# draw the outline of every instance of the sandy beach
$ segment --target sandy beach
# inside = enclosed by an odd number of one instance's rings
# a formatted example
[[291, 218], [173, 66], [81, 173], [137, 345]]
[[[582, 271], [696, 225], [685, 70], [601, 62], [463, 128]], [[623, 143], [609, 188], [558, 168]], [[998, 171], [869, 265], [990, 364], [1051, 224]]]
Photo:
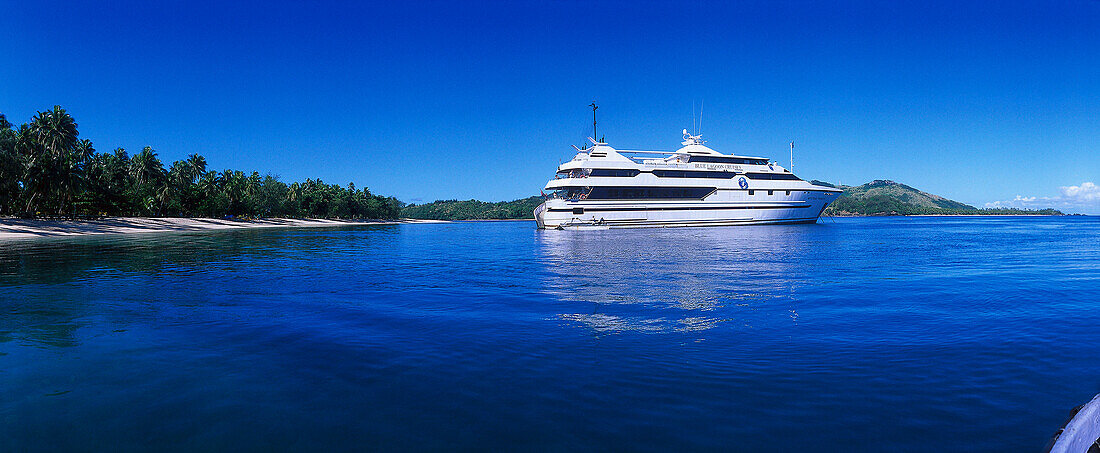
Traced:
[[434, 221], [409, 220], [387, 221], [359, 220], [293, 219], [274, 219], [239, 220], [194, 218], [147, 218], [128, 217], [124, 218], [107, 218], [96, 220], [36, 220], [5, 218], [0, 218], [0, 240], [110, 234], [127, 234], [177, 232], [194, 232], [233, 229], [258, 228], [294, 228], [339, 227], [363, 225], [382, 225], [404, 223], [430, 223]]

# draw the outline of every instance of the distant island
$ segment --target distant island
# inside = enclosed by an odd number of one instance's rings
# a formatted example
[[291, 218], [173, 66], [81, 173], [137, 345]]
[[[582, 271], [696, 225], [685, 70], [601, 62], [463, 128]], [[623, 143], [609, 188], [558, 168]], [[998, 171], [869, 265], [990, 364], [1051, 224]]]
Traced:
[[429, 220], [500, 220], [533, 219], [533, 211], [545, 200], [540, 195], [511, 201], [497, 202], [487, 202], [475, 200], [439, 200], [434, 202], [422, 204], [410, 204], [403, 207], [401, 211], [401, 218]]
[[[810, 182], [819, 185], [844, 189], [842, 195], [826, 209], [823, 216], [886, 216], [909, 215], [1065, 215], [1061, 212], [1053, 209], [1030, 210], [1008, 208], [982, 209], [918, 190], [907, 185], [888, 180], [877, 180], [858, 186], [840, 186], [814, 180]], [[533, 211], [544, 200], [540, 195], [511, 201], [501, 202], [487, 202], [475, 200], [441, 200], [430, 203], [406, 205], [401, 211], [401, 217], [413, 219], [448, 220], [533, 219]]]
[[813, 184], [839, 188], [845, 192], [824, 211], [824, 216], [885, 216], [908, 215], [1065, 215], [1061, 212], [1053, 209], [1032, 210], [1011, 208], [987, 208], [981, 209], [936, 195], [921, 191], [910, 186], [889, 180], [877, 180], [857, 186], [836, 185], [814, 180]]

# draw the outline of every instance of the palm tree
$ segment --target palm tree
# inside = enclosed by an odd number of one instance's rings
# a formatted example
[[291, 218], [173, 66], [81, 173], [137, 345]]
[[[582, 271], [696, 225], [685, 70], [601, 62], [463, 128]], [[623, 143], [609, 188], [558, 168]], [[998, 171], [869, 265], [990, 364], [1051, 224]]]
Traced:
[[23, 166], [17, 150], [18, 137], [15, 131], [11, 129], [11, 125], [2, 113], [0, 113], [0, 214], [10, 214], [16, 210], [16, 204], [20, 188], [18, 184], [23, 175]]
[[130, 167], [130, 172], [136, 183], [141, 187], [146, 187], [162, 181], [165, 175], [165, 171], [161, 162], [152, 148], [147, 146], [142, 151], [131, 158]]
[[288, 187], [285, 198], [287, 209], [286, 208], [287, 213], [293, 216], [300, 216], [300, 200], [302, 196], [302, 190], [301, 185], [297, 182], [293, 182]]
[[189, 168], [192, 173], [194, 178], [193, 180], [197, 179], [206, 172], [206, 161], [204, 157], [200, 155], [196, 154], [190, 154], [186, 162], [188, 163]]
[[214, 171], [208, 171], [200, 179], [198, 185], [200, 190], [206, 198], [214, 196], [220, 189], [220, 179], [218, 173]]
[[82, 193], [85, 187], [85, 171], [87, 164], [95, 154], [95, 150], [90, 140], [81, 140], [63, 159], [58, 187], [59, 192], [62, 198], [58, 213], [62, 214], [67, 204], [70, 209], [70, 215], [76, 216], [74, 201], [78, 193]]
[[168, 181], [161, 190], [160, 196], [170, 208], [175, 215], [180, 215], [184, 214], [193, 215], [199, 210], [198, 206], [200, 197], [198, 187], [198, 181], [206, 174], [206, 160], [201, 155], [191, 154], [186, 160], [175, 161], [167, 172]]
[[46, 111], [40, 112], [31, 120], [30, 131], [35, 141], [42, 146], [44, 150], [59, 158], [66, 152], [73, 149], [79, 144], [77, 126], [73, 118], [60, 106], [54, 106], [53, 111]]
[[251, 215], [259, 214], [260, 208], [259, 197], [262, 180], [258, 172], [253, 171], [245, 182], [244, 191], [244, 209]]
[[63, 180], [68, 179], [68, 174], [73, 168], [66, 161], [79, 144], [77, 125], [71, 116], [59, 106], [54, 106], [54, 110], [38, 112], [29, 125], [22, 126], [19, 135], [19, 147], [25, 160], [24, 190], [28, 192], [26, 209], [27, 213], [33, 215], [37, 212], [38, 201], [44, 198], [61, 195], [59, 192], [64, 185]]
[[242, 213], [242, 208], [241, 204], [244, 198], [246, 189], [247, 181], [243, 172], [239, 171], [235, 171], [227, 169], [222, 173], [223, 188], [224, 194], [228, 200], [228, 204], [229, 214], [237, 215]]
[[208, 171], [200, 177], [197, 186], [201, 201], [200, 206], [204, 207], [204, 214], [212, 217], [216, 217], [217, 201], [221, 194], [222, 181], [219, 175], [216, 171]]
[[169, 185], [173, 186], [177, 188], [182, 188], [191, 183], [193, 181], [189, 177], [189, 171], [187, 162], [180, 160], [172, 163], [167, 172]]
[[134, 179], [139, 203], [147, 213], [153, 213], [158, 203], [163, 205], [164, 198], [157, 196], [162, 193], [161, 187], [166, 181], [166, 173], [154, 150], [150, 147], [145, 147], [141, 152], [133, 156], [130, 161], [130, 175]]
[[105, 161], [103, 188], [105, 189], [107, 205], [114, 208], [114, 212], [129, 214], [133, 212], [134, 204], [132, 198], [127, 194], [134, 188], [130, 174], [130, 166], [131, 158], [124, 148], [116, 148]]

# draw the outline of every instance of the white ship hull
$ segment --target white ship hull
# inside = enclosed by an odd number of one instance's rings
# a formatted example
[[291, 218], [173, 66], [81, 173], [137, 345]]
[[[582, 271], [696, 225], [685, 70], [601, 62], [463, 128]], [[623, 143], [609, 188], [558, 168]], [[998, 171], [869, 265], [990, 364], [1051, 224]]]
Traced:
[[794, 191], [788, 196], [784, 191], [772, 196], [746, 196], [747, 191], [725, 193], [721, 191], [702, 201], [688, 202], [667, 201], [642, 203], [604, 200], [592, 200], [570, 201], [562, 199], [552, 199], [545, 202], [536, 209], [535, 218], [539, 228], [550, 229], [573, 229], [720, 226], [759, 224], [815, 223], [829, 203], [836, 199], [836, 192]]
[[704, 146], [701, 137], [689, 135], [685, 129], [683, 147], [673, 152], [618, 150], [596, 141], [591, 148], [582, 150], [571, 160], [559, 165], [555, 178], [547, 182], [543, 191], [549, 191], [548, 199], [533, 212], [539, 228], [586, 229], [745, 225], [750, 224], [814, 223], [827, 206], [839, 196], [841, 189], [805, 182], [790, 171], [765, 158], [722, 154]]

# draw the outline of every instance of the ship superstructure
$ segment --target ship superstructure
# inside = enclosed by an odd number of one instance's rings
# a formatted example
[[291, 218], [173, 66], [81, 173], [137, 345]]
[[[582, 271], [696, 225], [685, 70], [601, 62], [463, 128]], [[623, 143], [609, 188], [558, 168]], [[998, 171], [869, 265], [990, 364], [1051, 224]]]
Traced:
[[734, 225], [769, 223], [814, 223], [826, 206], [837, 198], [841, 190], [803, 181], [787, 169], [765, 158], [722, 154], [706, 146], [700, 135], [691, 135], [684, 129], [682, 147], [675, 151], [618, 150], [605, 143], [592, 140], [592, 146], [581, 150], [569, 161], [558, 166], [556, 177], [546, 184], [547, 200], [534, 211], [539, 228], [611, 228]]

